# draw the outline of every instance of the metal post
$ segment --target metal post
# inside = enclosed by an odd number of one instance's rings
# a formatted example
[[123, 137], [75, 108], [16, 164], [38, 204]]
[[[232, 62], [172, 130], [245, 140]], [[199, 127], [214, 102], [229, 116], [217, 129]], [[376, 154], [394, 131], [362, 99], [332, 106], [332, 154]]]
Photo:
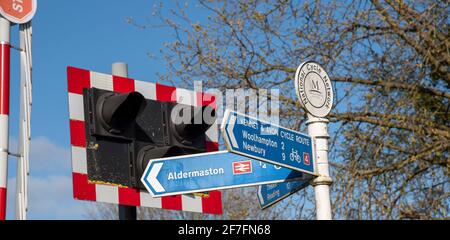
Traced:
[[6, 212], [7, 170], [8, 170], [7, 165], [9, 149], [9, 110], [10, 80], [10, 22], [4, 18], [0, 16], [0, 220], [5, 220], [6, 216]]
[[332, 184], [332, 180], [329, 175], [328, 152], [328, 141], [329, 137], [328, 132], [328, 119], [315, 117], [309, 114], [308, 115], [308, 120], [306, 123], [308, 127], [308, 134], [315, 138], [315, 150], [317, 166], [319, 177], [315, 178], [311, 183], [314, 187], [316, 207], [316, 216], [318, 220], [332, 220], [331, 208], [330, 193], [330, 185]]
[[[119, 220], [136, 220], [137, 218], [137, 210], [135, 206], [130, 206], [120, 205], [118, 206], [119, 210]], [[128, 67], [126, 63], [117, 62], [112, 64], [112, 74], [118, 76], [124, 77], [128, 77]]]
[[30, 121], [32, 104], [32, 26], [31, 21], [24, 24], [20, 24], [19, 28], [20, 36], [20, 86], [20, 106], [19, 151], [16, 180], [16, 203], [15, 220], [26, 220], [27, 216], [28, 196], [29, 157], [29, 153], [31, 137]]

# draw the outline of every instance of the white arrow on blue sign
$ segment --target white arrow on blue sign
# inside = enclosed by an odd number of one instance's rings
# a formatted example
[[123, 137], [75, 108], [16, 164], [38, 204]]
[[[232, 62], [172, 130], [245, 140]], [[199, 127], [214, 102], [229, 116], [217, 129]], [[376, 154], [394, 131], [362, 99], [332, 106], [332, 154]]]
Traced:
[[282, 166], [294, 170], [316, 175], [315, 162], [313, 154], [313, 142], [311, 136], [270, 123], [265, 122], [249, 116], [226, 109], [221, 127], [221, 130], [227, 147], [229, 151], [234, 153], [239, 154], [259, 160]]
[[141, 179], [144, 185], [152, 196], [156, 197], [208, 191], [266, 184], [297, 180], [303, 179], [305, 174], [297, 171], [292, 170], [271, 164], [254, 160], [244, 156], [231, 153], [227, 151], [220, 151], [218, 152], [204, 153], [150, 160]]
[[261, 209], [265, 209], [282, 200], [302, 189], [308, 186], [310, 181], [314, 178], [312, 175], [305, 174], [303, 179], [298, 180], [294, 181], [280, 183], [276, 184], [272, 184], [262, 185], [258, 187], [258, 198], [260, 205]]

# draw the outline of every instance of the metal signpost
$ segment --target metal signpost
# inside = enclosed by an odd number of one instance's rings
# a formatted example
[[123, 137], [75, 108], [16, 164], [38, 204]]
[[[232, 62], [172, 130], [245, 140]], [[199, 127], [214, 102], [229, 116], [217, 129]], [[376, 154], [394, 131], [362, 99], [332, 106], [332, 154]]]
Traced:
[[252, 159], [244, 156], [231, 153], [227, 151], [219, 151], [221, 152], [205, 153], [157, 159], [150, 160], [148, 165], [141, 180], [149, 192], [155, 197], [208, 191], [258, 185], [304, 179], [307, 174]]
[[230, 152], [250, 157], [259, 160], [282, 166], [294, 170], [311, 174], [316, 174], [313, 152], [313, 142], [311, 137], [302, 133], [259, 120], [227, 109], [225, 113], [221, 128], [225, 143]]
[[16, 183], [16, 205], [15, 218], [21, 220], [25, 220], [28, 207], [28, 185], [30, 148], [31, 138], [31, 120], [32, 98], [32, 27], [30, 21], [19, 26], [20, 36], [20, 57], [21, 61], [20, 80], [21, 87], [20, 88], [20, 112], [19, 148]]
[[333, 102], [333, 93], [331, 81], [328, 75], [322, 67], [317, 62], [308, 61], [300, 65], [296, 71], [295, 80], [295, 84], [296, 92], [302, 106], [308, 113], [308, 119], [307, 123], [308, 129], [308, 134], [315, 139], [315, 152], [318, 177], [314, 179], [311, 183], [314, 187], [316, 206], [316, 215], [319, 220], [332, 220], [330, 196], [330, 187], [332, 180], [329, 175], [328, 158], [328, 120], [325, 118], [331, 110]]

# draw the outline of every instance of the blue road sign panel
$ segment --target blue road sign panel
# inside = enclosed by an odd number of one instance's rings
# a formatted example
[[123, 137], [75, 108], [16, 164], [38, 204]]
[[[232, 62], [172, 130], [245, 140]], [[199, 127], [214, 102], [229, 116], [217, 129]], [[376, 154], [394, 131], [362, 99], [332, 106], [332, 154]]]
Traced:
[[221, 151], [217, 152], [197, 154], [166, 158], [154, 159], [149, 162], [141, 180], [149, 192], [155, 197], [159, 197], [173, 195], [241, 187], [297, 180], [303, 179], [305, 174], [303, 173], [260, 161], [254, 160], [244, 156], [231, 153], [227, 151]]
[[303, 179], [298, 180], [294, 181], [280, 183], [276, 184], [272, 184], [262, 185], [258, 187], [258, 198], [261, 208], [264, 209], [271, 206], [276, 203], [284, 199], [309, 185], [309, 181], [313, 179], [312, 175], [305, 174]]
[[298, 171], [305, 172], [311, 174], [315, 174], [315, 165], [313, 153], [313, 142], [311, 137], [305, 134], [256, 119], [249, 116], [232, 111], [227, 109], [221, 126], [221, 130], [227, 147], [229, 151], [263, 161], [278, 165]]

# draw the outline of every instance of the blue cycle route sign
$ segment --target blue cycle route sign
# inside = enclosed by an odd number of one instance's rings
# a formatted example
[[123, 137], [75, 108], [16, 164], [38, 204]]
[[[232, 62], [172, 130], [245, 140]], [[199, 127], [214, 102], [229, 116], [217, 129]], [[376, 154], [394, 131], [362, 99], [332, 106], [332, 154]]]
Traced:
[[316, 175], [315, 164], [315, 160], [313, 154], [313, 142], [311, 136], [270, 123], [264, 122], [255, 118], [239, 113], [227, 109], [221, 126], [221, 130], [227, 147], [230, 152], [250, 157], [259, 160], [282, 166], [290, 169]]
[[265, 209], [282, 200], [302, 189], [309, 185], [309, 181], [314, 178], [310, 175], [305, 174], [303, 179], [298, 180], [294, 181], [280, 183], [276, 184], [272, 184], [262, 185], [258, 187], [257, 194], [261, 209]]
[[150, 160], [142, 177], [141, 180], [146, 188], [153, 197], [158, 197], [215, 190], [242, 187], [299, 180], [305, 178], [304, 173], [292, 170], [271, 164], [255, 160], [244, 156], [231, 153], [227, 151], [221, 151], [217, 152], [204, 153], [157, 159]]

